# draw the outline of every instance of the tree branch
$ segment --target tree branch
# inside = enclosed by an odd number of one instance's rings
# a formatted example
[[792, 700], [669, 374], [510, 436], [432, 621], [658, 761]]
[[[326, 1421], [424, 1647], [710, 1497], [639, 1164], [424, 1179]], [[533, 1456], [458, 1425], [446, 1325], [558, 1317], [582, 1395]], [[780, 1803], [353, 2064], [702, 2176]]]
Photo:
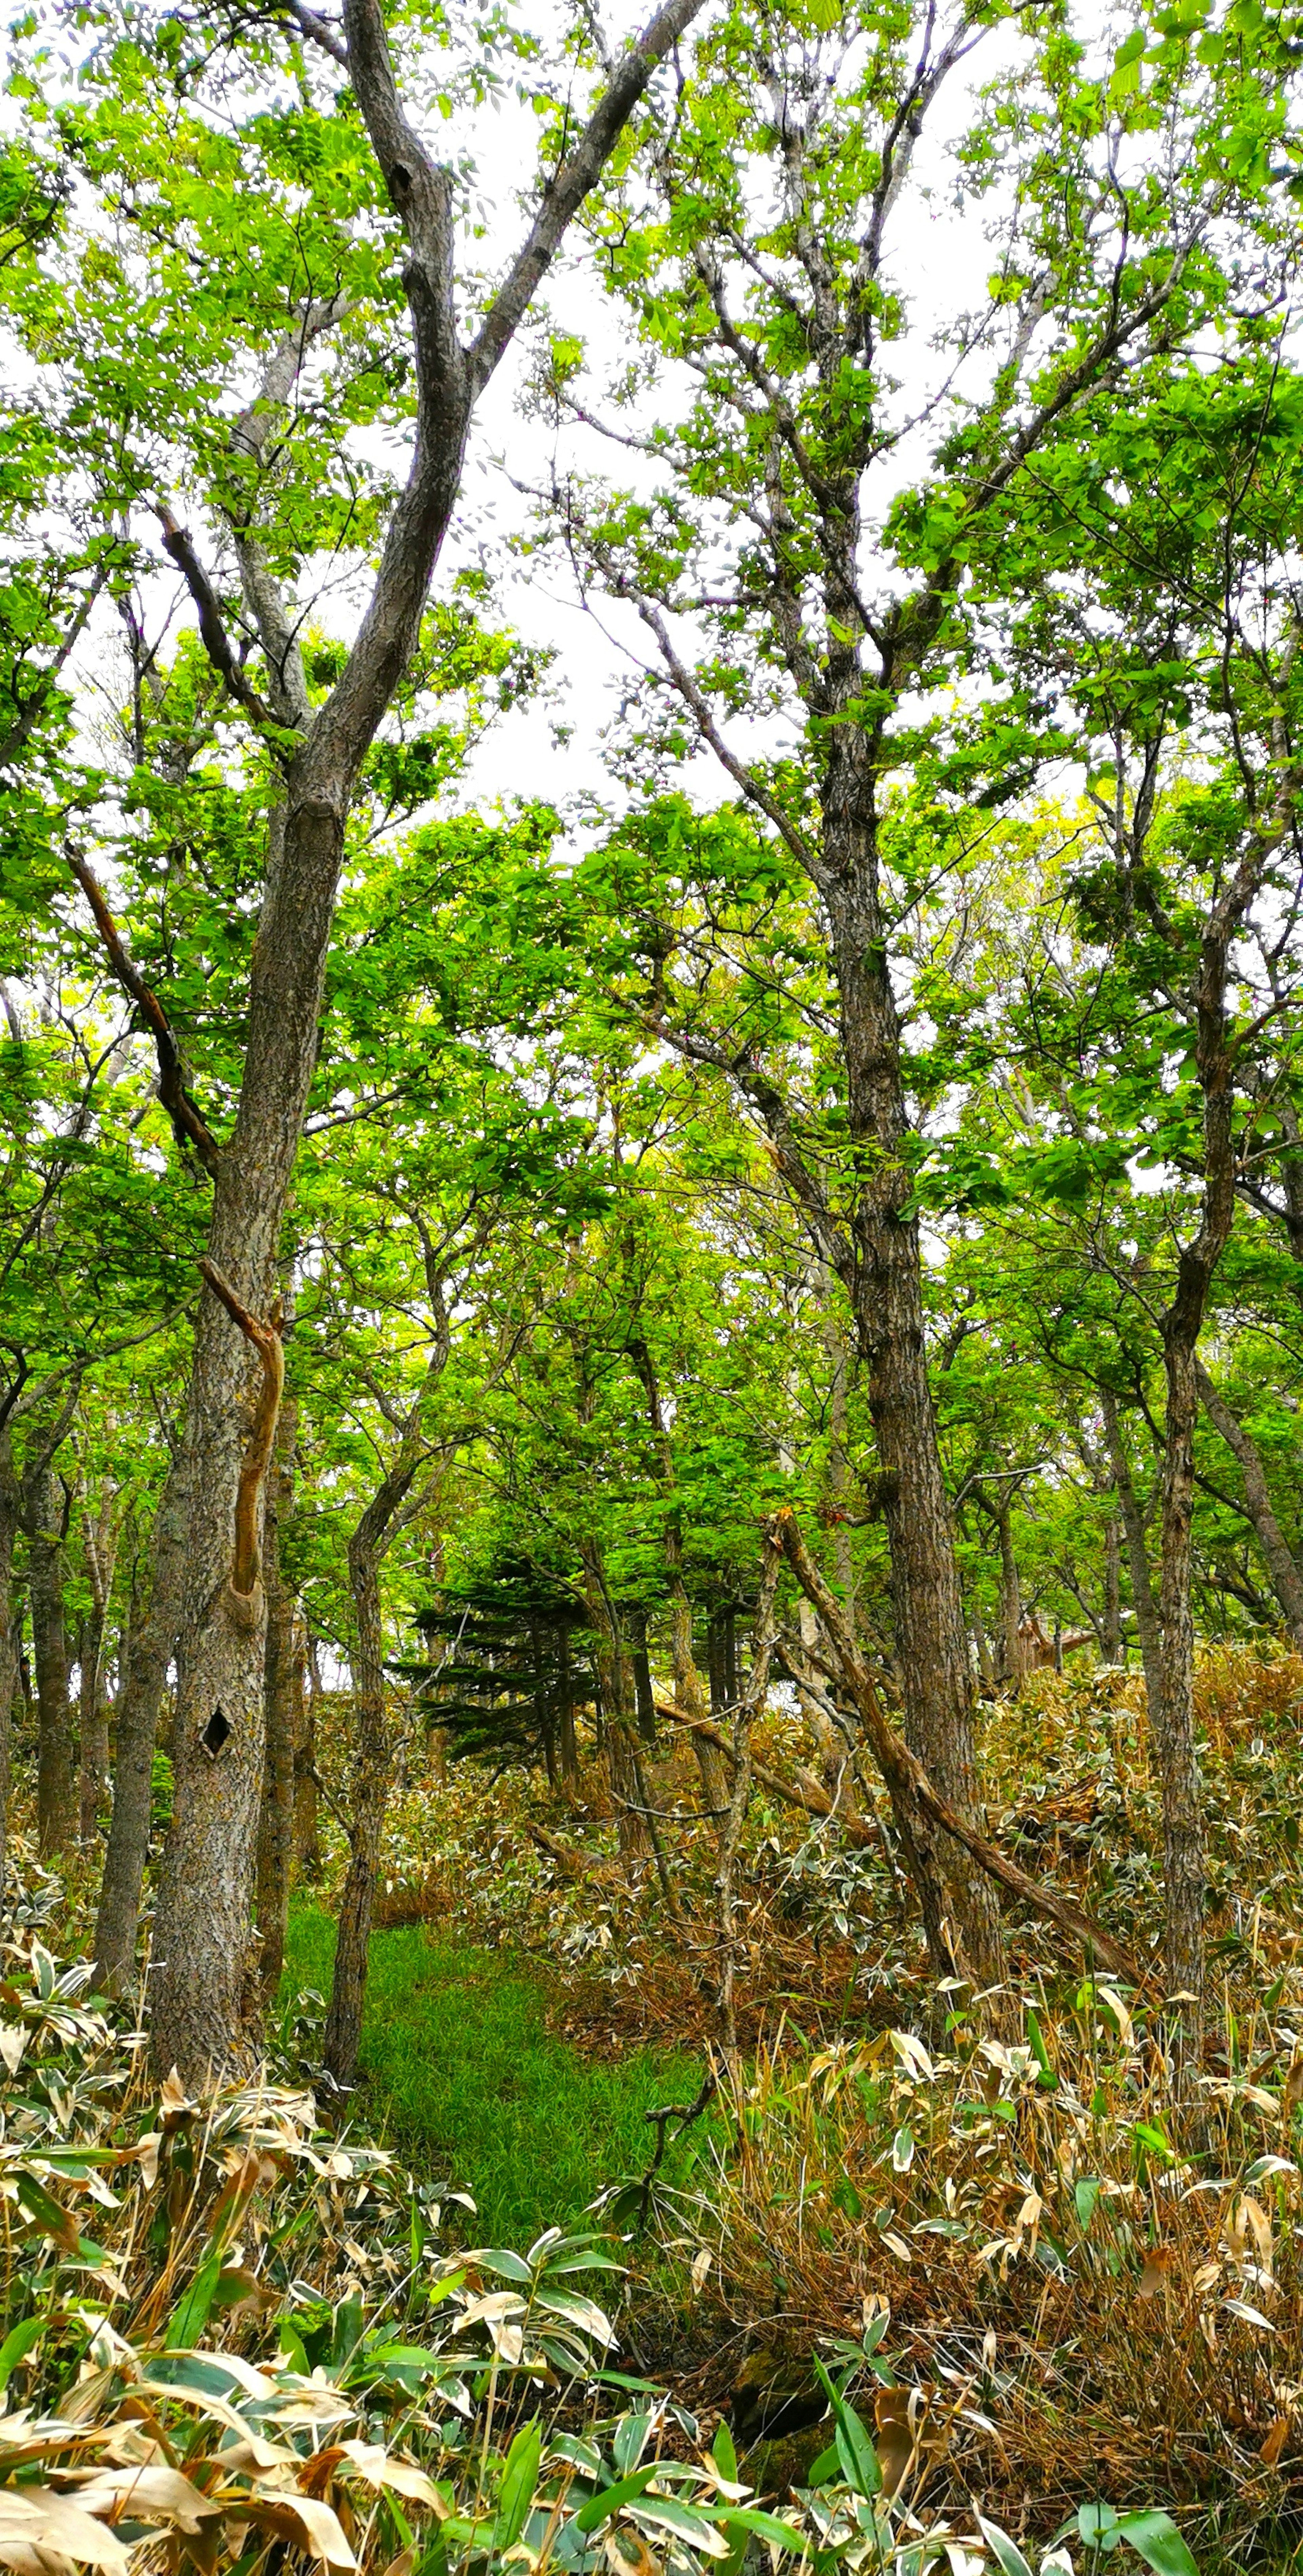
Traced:
[[89, 902], [112, 969], [125, 992], [135, 1002], [154, 1039], [159, 1072], [159, 1098], [168, 1115], [178, 1144], [193, 1146], [209, 1175], [215, 1178], [220, 1164], [220, 1147], [185, 1087], [183, 1061], [163, 1008], [134, 965], [115, 926], [101, 887], [87, 861], [72, 846], [65, 846], [69, 866]]

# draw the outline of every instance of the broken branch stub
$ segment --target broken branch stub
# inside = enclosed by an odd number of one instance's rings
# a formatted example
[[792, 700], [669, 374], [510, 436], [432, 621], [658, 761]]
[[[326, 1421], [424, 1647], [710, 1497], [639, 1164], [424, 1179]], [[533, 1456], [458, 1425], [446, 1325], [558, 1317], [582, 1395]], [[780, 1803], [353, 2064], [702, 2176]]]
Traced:
[[236, 1499], [231, 1591], [244, 1599], [252, 1595], [259, 1577], [258, 1506], [261, 1487], [272, 1452], [284, 1378], [284, 1352], [277, 1320], [264, 1322], [250, 1314], [212, 1262], [205, 1255], [197, 1265], [204, 1280], [262, 1360], [263, 1376], [250, 1436], [241, 1468]]

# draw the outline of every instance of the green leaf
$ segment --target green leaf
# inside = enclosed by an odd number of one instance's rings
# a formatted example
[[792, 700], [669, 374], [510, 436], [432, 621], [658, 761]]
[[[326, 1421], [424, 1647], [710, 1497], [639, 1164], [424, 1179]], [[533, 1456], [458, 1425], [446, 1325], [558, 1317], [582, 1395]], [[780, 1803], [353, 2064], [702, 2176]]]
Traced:
[[0, 2345], [0, 2391], [6, 2388], [12, 2371], [40, 2339], [50, 2321], [48, 2314], [39, 2314], [24, 2319], [11, 2329]]
[[1176, 2525], [1166, 2513], [1157, 2508], [1125, 2513], [1118, 2516], [1118, 2533], [1157, 2576], [1199, 2576], [1197, 2565]]
[[801, 2532], [782, 2522], [779, 2518], [759, 2507], [731, 2507], [718, 2518], [725, 2529], [753, 2534], [793, 2554], [799, 2554], [806, 2544]]
[[836, 2426], [835, 2444], [846, 2480], [867, 2500], [880, 2491], [882, 2482], [876, 2452], [862, 2420], [837, 2389], [822, 2363], [816, 2358], [814, 2368], [829, 2397]]
[[1028, 2006], [1026, 2017], [1028, 2041], [1037, 2064], [1039, 2081], [1049, 2089], [1057, 2088], [1057, 2074], [1050, 2060], [1043, 2033], [1036, 2013]]
[[[712, 2456], [721, 2475], [731, 2483], [736, 2482], [738, 2468], [737, 2455], [729, 2427], [722, 2419], [716, 2430], [712, 2446]], [[3, 2354], [0, 2350], [0, 2363], [3, 2359]]]
[[983, 2537], [995, 2556], [1004, 2576], [1033, 2576], [1028, 2562], [1013, 2540], [1000, 2526], [978, 2514], [976, 2518]]
[[216, 2296], [223, 2263], [221, 2252], [214, 2248], [205, 2259], [168, 2321], [163, 2338], [163, 2350], [189, 2350], [194, 2347], [206, 2324]]
[[587, 2501], [575, 2516], [575, 2527], [584, 2532], [594, 2531], [633, 2498], [642, 2494], [657, 2473], [658, 2463], [652, 2462], [618, 2481]]
[[1079, 2222], [1083, 2235], [1088, 2232], [1101, 2187], [1098, 2178], [1079, 2177], [1073, 2187], [1074, 2201]]
[[538, 2418], [532, 2418], [517, 2431], [508, 2450], [501, 2481], [494, 2532], [494, 2548], [504, 2551], [514, 2546], [524, 2525], [536, 2489], [541, 2451], [541, 2426]]

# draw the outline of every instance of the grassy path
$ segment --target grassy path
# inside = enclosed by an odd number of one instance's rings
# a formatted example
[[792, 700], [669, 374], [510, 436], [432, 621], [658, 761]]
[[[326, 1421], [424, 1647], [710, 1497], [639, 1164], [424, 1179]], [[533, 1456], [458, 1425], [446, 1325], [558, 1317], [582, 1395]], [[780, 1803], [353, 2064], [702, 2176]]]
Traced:
[[[498, 1952], [459, 1947], [418, 1926], [373, 1934], [360, 2064], [367, 2095], [358, 2112], [370, 2135], [382, 2136], [415, 2169], [473, 2194], [484, 2240], [524, 2246], [547, 2225], [574, 2222], [602, 2185], [646, 2167], [655, 2137], [642, 2115], [654, 2105], [691, 2099], [701, 2083], [701, 2062], [686, 2056], [642, 2050], [598, 2063], [547, 2030], [542, 1982], [533, 1969]], [[292, 1912], [284, 1993], [329, 1987], [336, 1926], [326, 1911], [304, 1907]]]

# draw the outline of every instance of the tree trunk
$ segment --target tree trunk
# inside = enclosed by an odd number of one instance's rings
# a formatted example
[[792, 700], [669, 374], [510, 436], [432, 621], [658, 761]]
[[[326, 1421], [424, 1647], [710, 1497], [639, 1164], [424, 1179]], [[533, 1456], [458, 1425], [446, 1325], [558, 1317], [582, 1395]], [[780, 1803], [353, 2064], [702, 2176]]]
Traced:
[[636, 1610], [627, 1614], [631, 1640], [631, 1659], [635, 1685], [638, 1733], [643, 1742], [654, 1748], [657, 1738], [655, 1707], [648, 1646], [646, 1611]]
[[1119, 1517], [1116, 1513], [1109, 1513], [1105, 1530], [1105, 1568], [1103, 1628], [1103, 1658], [1111, 1666], [1121, 1665], [1124, 1660], [1121, 1613]]
[[1261, 1456], [1251, 1435], [1244, 1429], [1200, 1363], [1195, 1364], [1197, 1392], [1210, 1421], [1237, 1459], [1243, 1475], [1246, 1503], [1289, 1635], [1296, 1649], [1303, 1653], [1303, 1578], [1274, 1512]]
[[153, 1757], [157, 1743], [159, 1718], [180, 1622], [187, 1540], [184, 1454], [173, 1461], [162, 1491], [148, 1548], [147, 1601], [134, 1601], [118, 1695], [114, 1736], [113, 1803], [95, 1935], [96, 1984], [102, 1992], [119, 1992], [128, 1983], [134, 1965], [142, 1883], [149, 1844]]
[[11, 1733], [13, 1700], [18, 1677], [18, 1638], [14, 1614], [13, 1559], [17, 1528], [16, 1499], [8, 1489], [7, 1460], [0, 1462], [0, 1474], [5, 1480], [0, 1486], [0, 1913], [7, 1905], [7, 1830], [11, 1767]]
[[[904, 1213], [914, 1179], [905, 1152], [908, 1122], [901, 1067], [899, 1021], [887, 963], [887, 938], [879, 902], [873, 777], [868, 746], [858, 727], [843, 725], [828, 729], [822, 803], [825, 886], [846, 1063], [849, 1131], [863, 1171], [853, 1220], [857, 1257], [851, 1288], [881, 1474], [880, 1491], [890, 1553], [896, 1663], [900, 1671], [906, 1739], [945, 1802], [966, 1819], [977, 1814], [974, 1690], [950, 1513], [929, 1384], [917, 1220]], [[981, 1983], [996, 1982], [1001, 1970], [1000, 1920], [991, 1887], [958, 1845], [947, 1841], [942, 1854], [965, 1953]]]
[[[682, 1541], [677, 1515], [673, 1453], [660, 1399], [658, 1381], [650, 1349], [642, 1335], [632, 1335], [628, 1347], [644, 1386], [660, 1484], [668, 1503], [663, 1542], [669, 1602], [671, 1651], [675, 1701], [695, 1719], [705, 1719], [711, 1706], [694, 1658], [692, 1635], [692, 1610], [683, 1579]], [[691, 1740], [699, 1771], [705, 1808], [718, 1834], [722, 1833], [731, 1795], [728, 1773], [716, 1749], [695, 1732]]]
[[[267, 572], [248, 600], [266, 647], [277, 720], [299, 743], [283, 774], [283, 803], [271, 817], [266, 888], [251, 962], [243, 1078], [231, 1141], [204, 1149], [215, 1180], [209, 1258], [247, 1314], [264, 1317], [275, 1274], [279, 1233], [317, 1051], [321, 996], [349, 805], [361, 764], [412, 659], [434, 569], [458, 495], [472, 408], [509, 344], [570, 221], [591, 190], [658, 64], [688, 25], [700, 0], [671, 0], [616, 65], [603, 98], [556, 172], [524, 247], [468, 350], [457, 339], [452, 175], [435, 165], [407, 117], [395, 85], [380, 0], [343, 0], [347, 71], [381, 179], [406, 236], [403, 275], [414, 357], [415, 429], [409, 478], [390, 515], [378, 573], [351, 652], [324, 706], [312, 711], [296, 643], [296, 622]], [[200, 1298], [187, 1415], [190, 1482], [186, 1593], [179, 1654], [175, 1813], [163, 1860], [157, 1914], [152, 2034], [155, 2066], [192, 2084], [240, 2053], [254, 1855], [262, 1776], [266, 1600], [251, 1549], [232, 1545], [251, 1371], [241, 1329], [215, 1293]], [[168, 529], [163, 541], [201, 603], [201, 630], [209, 642], [214, 610], [183, 531]], [[294, 330], [280, 401], [292, 390], [307, 331]], [[245, 1485], [246, 1538], [257, 1539], [257, 1479]], [[315, 308], [320, 328], [335, 312], [330, 301]], [[257, 453], [257, 424], [241, 434]]]
[[95, 1843], [109, 1796], [109, 1706], [104, 1680], [105, 1639], [118, 1537], [113, 1524], [113, 1488], [105, 1484], [98, 1513], [92, 1519], [87, 1497], [83, 1496], [82, 1527], [84, 1556], [92, 1606], [81, 1624], [79, 1640], [80, 1696], [80, 1839], [84, 1847]]
[[1187, 1331], [1169, 1329], [1165, 1335], [1166, 1397], [1161, 1604], [1163, 1648], [1161, 1723], [1151, 1722], [1161, 1786], [1164, 1829], [1167, 1975], [1170, 1993], [1191, 1998], [1196, 2012], [1203, 1995], [1205, 1868], [1202, 1816], [1202, 1788], [1197, 1755], [1193, 1688], [1195, 1635], [1191, 1594], [1192, 1521], [1194, 1488], [1194, 1434], [1199, 1404], [1193, 1341]]
[[303, 1663], [298, 1641], [297, 1604], [283, 1578], [280, 1553], [282, 1532], [293, 1508], [296, 1407], [289, 1401], [281, 1409], [273, 1474], [269, 1480], [264, 1538], [264, 1579], [268, 1601], [264, 1691], [265, 1719], [264, 1775], [257, 1864], [257, 1919], [260, 1942], [258, 1973], [264, 2003], [274, 1997], [284, 1965], [294, 1844], [295, 1751], [303, 1728]]
[[1016, 1697], [1025, 1678], [1025, 1665], [1020, 1584], [1012, 1533], [1012, 1512], [1006, 1501], [997, 1514], [1001, 1564], [1002, 1644], [1005, 1686]]
[[294, 1769], [294, 1858], [298, 1873], [313, 1880], [321, 1875], [322, 1859], [319, 1840], [319, 1805], [316, 1772], [318, 1702], [322, 1693], [314, 1640], [309, 1635], [304, 1642], [304, 1695], [299, 1736], [296, 1743]]
[[1162, 1631], [1151, 1583], [1143, 1517], [1135, 1490], [1116, 1399], [1111, 1390], [1103, 1389], [1100, 1398], [1109, 1453], [1124, 1534], [1145, 1683], [1147, 1708], [1151, 1731], [1161, 1726], [1162, 1688]]
[[103, 1608], [95, 1601], [81, 1623], [79, 1635], [79, 1670], [80, 1798], [79, 1835], [83, 1846], [93, 1844], [98, 1834], [100, 1819], [108, 1801], [109, 1773], [109, 1703], [103, 1676], [105, 1618]]
[[654, 1854], [649, 1819], [641, 1811], [649, 1802], [643, 1797], [634, 1730], [634, 1699], [631, 1670], [610, 1604], [597, 1545], [590, 1541], [580, 1546], [586, 1600], [595, 1643], [595, 1655], [604, 1721], [604, 1753], [616, 1819], [619, 1853], [627, 1869], [633, 1869]]
[[390, 1776], [390, 1746], [384, 1694], [383, 1645], [378, 1554], [361, 1530], [350, 1541], [349, 1568], [354, 1620], [353, 1663], [355, 1726], [350, 1809], [350, 1858], [341, 1901], [324, 2051], [325, 2064], [338, 2085], [351, 2086], [355, 2080], [361, 2033], [369, 1940]]
[[38, 1835], [41, 1858], [48, 1859], [69, 1849], [76, 1836], [77, 1816], [63, 1586], [63, 1538], [54, 1529], [59, 1520], [53, 1474], [47, 1470], [37, 1504], [35, 1534], [30, 1538], [29, 1575], [38, 1715]]

